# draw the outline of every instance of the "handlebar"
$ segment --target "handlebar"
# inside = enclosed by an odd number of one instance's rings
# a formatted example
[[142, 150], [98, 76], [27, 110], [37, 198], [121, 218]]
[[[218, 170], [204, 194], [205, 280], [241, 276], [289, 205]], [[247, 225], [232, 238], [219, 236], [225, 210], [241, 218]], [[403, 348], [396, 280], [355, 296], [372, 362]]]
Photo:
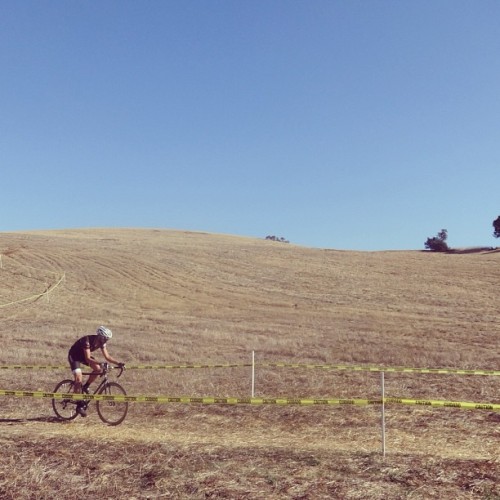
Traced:
[[125, 369], [125, 365], [123, 364], [118, 365], [114, 366], [106, 362], [103, 362], [102, 364], [101, 362], [102, 370], [100, 374], [101, 377], [111, 370], [116, 369], [120, 370], [118, 375], [117, 376], [118, 379], [122, 374]]
[[118, 375], [117, 374], [117, 378], [121, 378], [120, 377], [125, 369], [125, 365], [123, 364], [121, 365], [114, 367], [120, 370], [120, 371]]

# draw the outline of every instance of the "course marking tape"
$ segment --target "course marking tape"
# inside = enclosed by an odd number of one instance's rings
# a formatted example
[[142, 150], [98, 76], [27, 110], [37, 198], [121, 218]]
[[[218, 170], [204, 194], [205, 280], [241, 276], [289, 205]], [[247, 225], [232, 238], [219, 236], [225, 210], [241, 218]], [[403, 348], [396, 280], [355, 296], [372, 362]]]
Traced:
[[240, 404], [261, 405], [301, 405], [305, 406], [322, 405], [340, 405], [361, 406], [385, 404], [397, 404], [421, 406], [492, 410], [500, 410], [500, 404], [445, 401], [437, 400], [422, 400], [397, 398], [371, 399], [348, 399], [326, 398], [292, 398], [288, 397], [278, 398], [267, 398], [251, 397], [247, 398], [227, 397], [193, 397], [183, 396], [179, 397], [161, 396], [135, 396], [98, 394], [94, 395], [69, 393], [57, 393], [37, 391], [0, 390], [0, 395], [7, 396], [39, 398], [107, 401], [129, 402], [178, 403], [219, 404], [236, 405]]
[[170, 365], [130, 365], [126, 365], [126, 369], [174, 369], [197, 368], [223, 368], [246, 367], [250, 367], [253, 365], [250, 363], [232, 363], [230, 364], [192, 364]]
[[[258, 367], [298, 368], [332, 370], [357, 371], [396, 373], [416, 373], [439, 374], [477, 375], [486, 376], [500, 376], [500, 371], [492, 370], [449, 369], [439, 368], [420, 368], [398, 367], [389, 367], [325, 364], [298, 364], [279, 362], [263, 362], [254, 364]], [[125, 366], [128, 369], [146, 369], [150, 370], [161, 369], [187, 369], [210, 368], [226, 368], [251, 367], [252, 363], [223, 363], [219, 364], [191, 364], [169, 365], [135, 364]], [[5, 369], [48, 369], [52, 370], [61, 369], [66, 369], [66, 366], [5, 365], [7, 366], [0, 366], [0, 370]]]
[[460, 402], [437, 400], [420, 400], [396, 398], [385, 398], [384, 400], [386, 404], [397, 404], [421, 406], [439, 407], [472, 409], [500, 410], [500, 404], [484, 403]]
[[27, 365], [10, 365], [6, 366], [0, 366], [0, 370], [5, 370], [9, 369], [20, 370], [24, 369], [31, 370], [48, 370], [69, 369], [69, 365], [67, 366], [53, 366], [43, 365], [39, 366]]
[[375, 366], [323, 364], [299, 364], [276, 362], [263, 362], [261, 363], [257, 363], [256, 366], [267, 367], [275, 367], [298, 368], [334, 370], [357, 371], [382, 372], [413, 373], [446, 374], [477, 375], [489, 375], [500, 376], [500, 371], [490, 370], [447, 369], [441, 368], [421, 368], [399, 367], [381, 367]]
[[[149, 370], [158, 369], [176, 369], [199, 368], [223, 368], [246, 367], [251, 367], [252, 363], [242, 363], [240, 364], [235, 363], [231, 364], [192, 364], [170, 365], [126, 365], [126, 369], [151, 369]], [[6, 365], [4, 366], [0, 365], [0, 370], [5, 369], [3, 370], [11, 369], [20, 370], [25, 369], [30, 370], [47, 369], [51, 370], [64, 369], [69, 369], [69, 365], [61, 366], [53, 365]]]
[[33, 295], [14, 301], [3, 304], [0, 304], [0, 308], [3, 308], [11, 305], [18, 304], [31, 300], [40, 298], [41, 297], [46, 296], [50, 293], [61, 284], [65, 277], [65, 273], [63, 273], [58, 282], [54, 285], [48, 288], [46, 291]]

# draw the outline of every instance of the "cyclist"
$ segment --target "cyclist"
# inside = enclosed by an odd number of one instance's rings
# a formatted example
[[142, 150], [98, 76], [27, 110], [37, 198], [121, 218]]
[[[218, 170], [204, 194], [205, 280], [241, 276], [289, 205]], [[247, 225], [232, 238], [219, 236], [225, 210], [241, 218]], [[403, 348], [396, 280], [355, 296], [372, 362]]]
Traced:
[[[113, 358], [108, 352], [106, 347], [107, 343], [112, 337], [112, 331], [108, 328], [104, 326], [99, 326], [96, 331], [96, 334], [85, 336], [76, 341], [70, 349], [68, 355], [68, 360], [74, 377], [75, 393], [89, 393], [89, 386], [97, 377], [101, 371], [101, 364], [95, 360], [91, 353], [100, 348], [105, 359], [109, 362], [123, 367], [125, 363], [120, 363]], [[80, 366], [81, 363], [92, 368], [93, 372], [89, 377], [86, 383], [82, 386], [83, 375]], [[85, 401], [78, 401], [77, 406], [77, 411], [82, 417], [86, 417], [85, 405]]]

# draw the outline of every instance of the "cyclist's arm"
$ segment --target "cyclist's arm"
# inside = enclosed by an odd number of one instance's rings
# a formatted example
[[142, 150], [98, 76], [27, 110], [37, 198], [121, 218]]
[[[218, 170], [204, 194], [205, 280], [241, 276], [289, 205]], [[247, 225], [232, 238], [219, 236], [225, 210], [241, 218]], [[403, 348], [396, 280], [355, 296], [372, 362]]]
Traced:
[[86, 364], [91, 367], [94, 372], [97, 372], [99, 369], [99, 365], [97, 361], [93, 358], [92, 359], [90, 348], [85, 348], [84, 351], [84, 355]]
[[87, 365], [92, 366], [92, 361], [94, 361], [91, 357], [91, 353], [90, 348], [84, 348], [83, 353], [84, 351], [84, 355], [86, 362]]
[[104, 357], [107, 361], [116, 365], [120, 364], [119, 363], [119, 361], [115, 360], [108, 352], [106, 346], [105, 346], [101, 348], [102, 353]]

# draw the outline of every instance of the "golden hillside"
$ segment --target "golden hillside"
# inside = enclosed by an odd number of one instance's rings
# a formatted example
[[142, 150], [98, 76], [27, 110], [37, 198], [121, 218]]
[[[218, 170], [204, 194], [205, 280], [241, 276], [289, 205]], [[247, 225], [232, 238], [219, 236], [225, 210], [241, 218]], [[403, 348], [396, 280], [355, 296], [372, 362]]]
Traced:
[[[36, 339], [50, 333], [51, 341], [63, 347], [72, 338], [94, 329], [97, 324], [105, 323], [117, 331], [116, 348], [131, 349], [131, 359], [152, 361], [181, 360], [242, 360], [254, 349], [264, 358], [335, 362], [495, 369], [499, 368], [500, 252], [455, 255], [430, 253], [421, 251], [355, 252], [305, 248], [287, 244], [247, 238], [177, 231], [100, 229], [0, 234], [0, 252], [3, 256], [0, 286], [0, 306], [48, 290], [64, 275], [64, 281], [46, 296], [1, 308], [0, 336], [16, 332], [15, 338], [2, 353], [2, 362], [14, 361], [20, 349], [36, 349]], [[43, 346], [36, 356], [47, 356]], [[151, 347], [159, 341], [162, 348]]]
[[[0, 365], [65, 365], [70, 343], [102, 323], [114, 330], [109, 352], [130, 364], [146, 362], [150, 364], [250, 362], [252, 349], [258, 361], [500, 370], [500, 253], [494, 250], [442, 255], [420, 251], [361, 252], [306, 248], [277, 242], [224, 235], [164, 230], [90, 229], [0, 234]], [[54, 419], [49, 401], [1, 396], [0, 498], [74, 498], [75, 494], [96, 494], [110, 498], [371, 498], [375, 499], [408, 498], [498, 498], [499, 494], [499, 412], [394, 405], [387, 408], [387, 457], [381, 457], [380, 407], [308, 407], [132, 404], [126, 421], [117, 428], [105, 427], [94, 413], [66, 424]], [[256, 396], [380, 398], [380, 373], [327, 370], [256, 367]], [[120, 380], [130, 394], [212, 396], [250, 396], [249, 367], [199, 370], [128, 370]], [[415, 374], [387, 374], [385, 395], [393, 397], [500, 403], [500, 377]], [[0, 370], [0, 389], [51, 390], [69, 371]]]

